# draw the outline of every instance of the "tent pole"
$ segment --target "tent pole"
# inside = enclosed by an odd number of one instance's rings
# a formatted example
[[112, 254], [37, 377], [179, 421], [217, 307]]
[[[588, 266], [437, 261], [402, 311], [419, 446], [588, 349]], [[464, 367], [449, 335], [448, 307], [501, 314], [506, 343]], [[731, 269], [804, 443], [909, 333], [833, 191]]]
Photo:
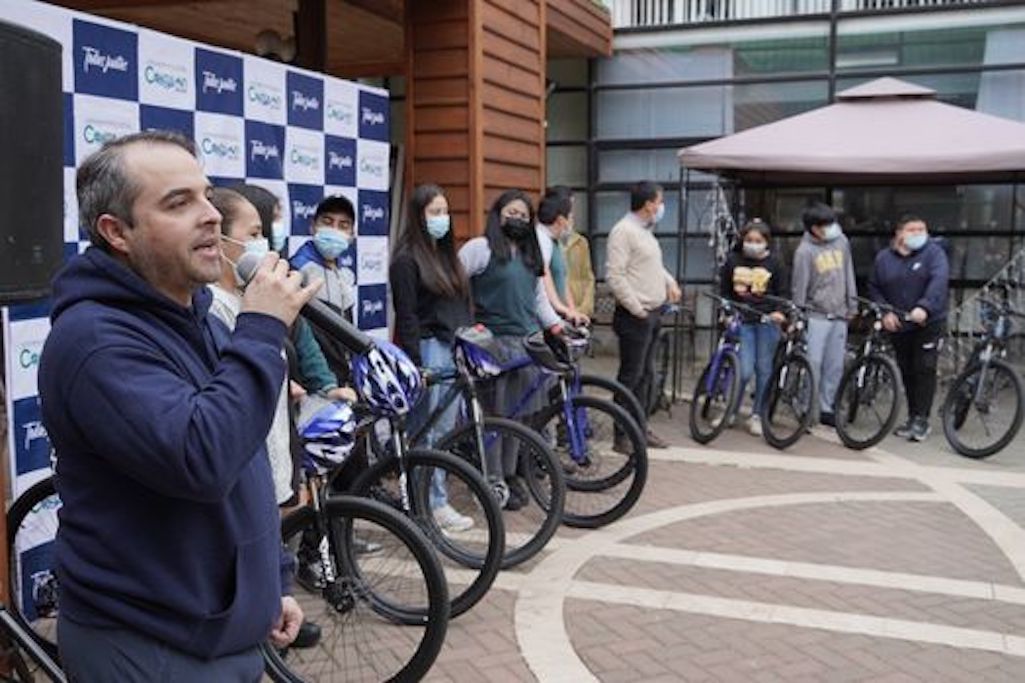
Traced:
[[[678, 235], [676, 274], [680, 281], [681, 290], [687, 286], [686, 273], [686, 260], [684, 253], [688, 225], [689, 203], [689, 190], [690, 172], [689, 168], [681, 167], [680, 197], [678, 204]], [[681, 377], [682, 351], [682, 339], [678, 324], [682, 318], [681, 311], [677, 311], [674, 317], [673, 355], [672, 382], [671, 400], [674, 405], [678, 398], [678, 388]], [[694, 313], [696, 320], [696, 309]]]

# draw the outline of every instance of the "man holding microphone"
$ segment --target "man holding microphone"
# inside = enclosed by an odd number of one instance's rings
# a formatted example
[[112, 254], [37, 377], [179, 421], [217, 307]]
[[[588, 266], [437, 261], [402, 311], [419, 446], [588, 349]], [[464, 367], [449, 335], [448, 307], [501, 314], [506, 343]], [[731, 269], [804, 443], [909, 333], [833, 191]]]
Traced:
[[57, 454], [56, 483], [63, 504], [56, 544], [56, 567], [60, 588], [58, 633], [62, 662], [71, 680], [122, 680], [257, 681], [263, 669], [258, 645], [269, 637], [278, 648], [292, 642], [303, 616], [297, 602], [288, 595], [290, 564], [280, 542], [279, 521], [265, 443], [286, 370], [281, 351], [287, 328], [321, 283], [306, 285], [275, 253], [266, 256], [244, 293], [234, 333], [208, 313], [212, 296], [206, 286], [221, 274], [220, 215], [209, 202], [210, 184], [197, 161], [192, 143], [178, 134], [150, 131], [111, 141], [84, 161], [76, 173], [80, 217], [93, 245], [66, 265], [53, 282], [52, 328], [42, 355], [38, 380], [44, 422]]

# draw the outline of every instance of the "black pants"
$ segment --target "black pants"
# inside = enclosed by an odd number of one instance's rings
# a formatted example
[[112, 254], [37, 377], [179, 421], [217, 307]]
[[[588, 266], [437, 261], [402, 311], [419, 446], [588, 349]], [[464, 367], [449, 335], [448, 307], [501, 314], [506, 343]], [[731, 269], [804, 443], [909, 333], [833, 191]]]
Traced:
[[646, 318], [637, 318], [624, 308], [617, 306], [613, 318], [613, 329], [617, 336], [619, 344], [620, 364], [617, 380], [631, 390], [647, 413], [650, 412], [651, 385], [654, 377], [654, 363], [656, 343], [660, 327], [660, 316], [655, 312], [650, 312]]
[[906, 394], [909, 418], [919, 417], [927, 419], [930, 415], [937, 383], [937, 366], [940, 341], [945, 332], [944, 322], [936, 322], [913, 330], [890, 335], [902, 377]]

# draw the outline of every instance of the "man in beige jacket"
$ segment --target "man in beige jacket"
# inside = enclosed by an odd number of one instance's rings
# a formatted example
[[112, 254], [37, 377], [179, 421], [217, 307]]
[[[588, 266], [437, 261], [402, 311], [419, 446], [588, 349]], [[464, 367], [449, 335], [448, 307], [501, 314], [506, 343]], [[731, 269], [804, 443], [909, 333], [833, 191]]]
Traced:
[[[661, 309], [665, 303], [675, 304], [681, 299], [681, 291], [673, 276], [664, 268], [661, 247], [653, 232], [654, 225], [663, 218], [665, 210], [662, 187], [649, 181], [641, 181], [632, 188], [630, 210], [612, 229], [607, 245], [606, 281], [616, 301], [612, 327], [619, 340], [620, 362], [617, 380], [630, 388], [646, 410], [650, 410], [651, 383], [654, 375], [654, 351], [660, 325]], [[649, 430], [647, 434], [648, 447], [664, 448], [668, 445]]]

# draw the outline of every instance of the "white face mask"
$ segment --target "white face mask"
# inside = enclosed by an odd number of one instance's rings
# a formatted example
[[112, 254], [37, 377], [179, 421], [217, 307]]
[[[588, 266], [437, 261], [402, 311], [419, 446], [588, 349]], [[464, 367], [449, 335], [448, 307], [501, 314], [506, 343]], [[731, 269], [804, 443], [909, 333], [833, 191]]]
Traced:
[[288, 234], [284, 219], [277, 219], [272, 224], [272, 248], [276, 251], [280, 251], [284, 247]]
[[843, 234], [840, 226], [837, 222], [833, 222], [825, 227], [822, 232], [823, 240], [828, 242], [836, 239]]

